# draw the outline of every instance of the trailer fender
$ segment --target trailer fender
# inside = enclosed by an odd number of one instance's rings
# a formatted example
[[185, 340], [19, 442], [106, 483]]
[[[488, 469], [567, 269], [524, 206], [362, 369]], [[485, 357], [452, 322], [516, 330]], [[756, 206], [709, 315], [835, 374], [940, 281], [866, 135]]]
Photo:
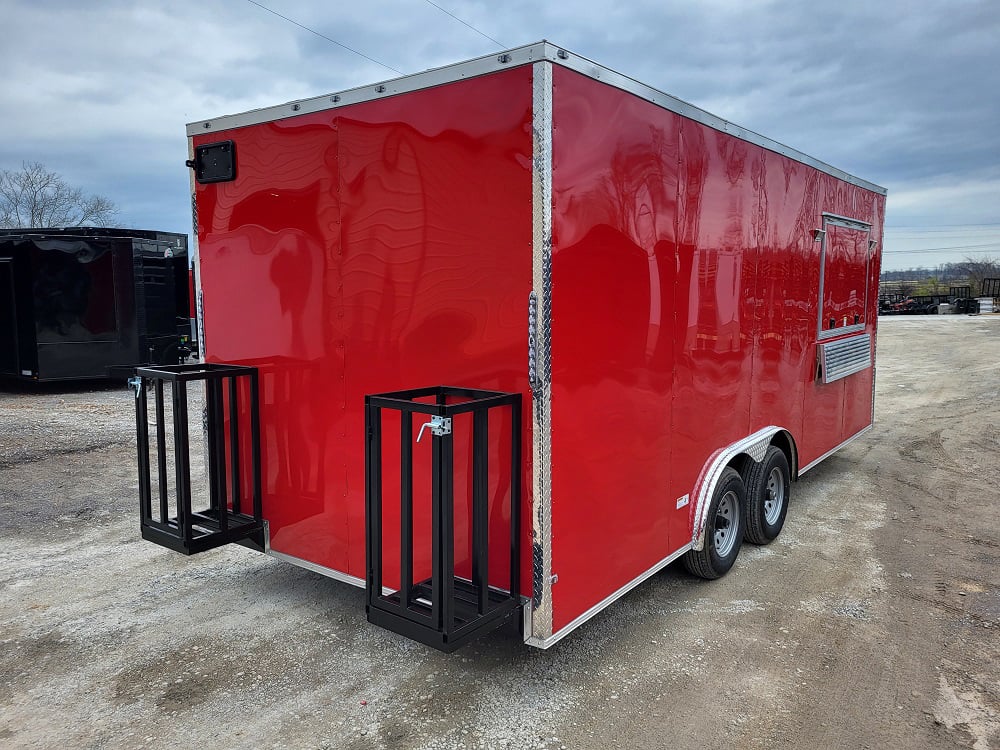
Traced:
[[693, 496], [696, 500], [693, 506], [692, 519], [692, 549], [701, 551], [704, 547], [707, 511], [719, 480], [726, 468], [739, 456], [744, 454], [759, 464], [764, 459], [767, 449], [773, 442], [776, 435], [781, 434], [786, 437], [791, 454], [789, 460], [792, 476], [797, 475], [797, 460], [795, 443], [789, 431], [779, 426], [772, 425], [764, 428], [741, 440], [715, 452], [702, 470]]

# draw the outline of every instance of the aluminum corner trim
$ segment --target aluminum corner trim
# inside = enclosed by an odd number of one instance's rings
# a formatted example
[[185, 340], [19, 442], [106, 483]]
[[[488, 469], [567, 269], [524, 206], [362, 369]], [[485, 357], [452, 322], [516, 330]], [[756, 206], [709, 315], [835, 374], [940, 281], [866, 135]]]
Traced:
[[[189, 177], [192, 225], [191, 243], [189, 247], [189, 261], [193, 277], [193, 284], [195, 296], [195, 307], [198, 353], [200, 361], [204, 362], [206, 357], [206, 339], [204, 323], [204, 315], [202, 281], [200, 263], [199, 226], [195, 169], [190, 169]], [[194, 144], [192, 139], [188, 138], [188, 160], [194, 160]]]
[[530, 638], [545, 639], [551, 635], [553, 618], [552, 603], [552, 539], [551, 442], [551, 397], [552, 209], [552, 64], [542, 60], [533, 64], [533, 105], [532, 126], [533, 148], [532, 189], [532, 229], [533, 233], [532, 276], [535, 329], [535, 377], [532, 387], [533, 460], [532, 467], [532, 574], [533, 587], [531, 603]]
[[656, 105], [716, 130], [738, 138], [802, 163], [849, 183], [884, 196], [888, 193], [886, 188], [853, 175], [770, 138], [737, 125], [678, 98], [561, 48], [546, 43], [545, 50], [548, 57], [555, 63], [602, 82], [633, 94]]
[[620, 89], [682, 116], [810, 166], [852, 184], [884, 196], [887, 192], [886, 188], [857, 177], [779, 142], [737, 125], [700, 108], [549, 42], [545, 40], [465, 61], [338, 92], [240, 113], [192, 122], [187, 125], [188, 136], [221, 131], [328, 110], [415, 91], [495, 72], [516, 66], [548, 61]]
[[544, 638], [540, 638], [536, 636], [526, 637], [524, 642], [528, 645], [543, 649], [547, 649], [559, 641], [571, 632], [589, 620], [611, 604], [661, 570], [684, 554], [690, 549], [690, 545], [686, 545], [660, 561], [601, 601], [593, 606], [555, 633]]
[[187, 135], [192, 136], [260, 124], [323, 111], [334, 110], [347, 106], [429, 88], [461, 80], [480, 76], [556, 56], [556, 48], [545, 42], [538, 42], [462, 62], [434, 68], [400, 77], [306, 99], [290, 101], [279, 105], [192, 122], [187, 125]]

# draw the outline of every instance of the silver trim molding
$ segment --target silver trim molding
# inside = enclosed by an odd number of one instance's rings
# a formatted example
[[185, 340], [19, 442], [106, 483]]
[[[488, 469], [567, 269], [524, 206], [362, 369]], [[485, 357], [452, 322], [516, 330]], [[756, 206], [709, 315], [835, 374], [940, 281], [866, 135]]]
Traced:
[[543, 640], [552, 634], [552, 607], [551, 592], [554, 579], [552, 572], [551, 485], [551, 352], [552, 158], [552, 64], [538, 61], [533, 67], [533, 198], [533, 232], [532, 273], [534, 316], [536, 323], [535, 349], [536, 374], [532, 389], [533, 475], [532, 544], [533, 582], [530, 634]]
[[828, 451], [813, 461], [803, 468], [798, 471], [799, 477], [818, 464], [855, 440], [873, 429], [873, 425], [869, 425], [837, 446]]
[[835, 225], [861, 230], [863, 231], [870, 230], [872, 226], [869, 222], [828, 212], [822, 212], [822, 216], [827, 220], [825, 223]]
[[662, 560], [610, 595], [593, 606], [555, 633], [545, 638], [531, 637], [526, 637], [524, 643], [546, 650], [611, 604], [661, 570], [684, 554], [692, 547], [689, 543]]
[[362, 588], [366, 588], [366, 582], [364, 579], [349, 575], [333, 569], [283, 553], [268, 548], [266, 553], [270, 556], [296, 566], [348, 584]]
[[731, 460], [742, 453], [746, 453], [757, 462], [762, 461], [773, 438], [779, 432], [788, 432], [784, 428], [772, 425], [761, 429], [749, 436], [717, 452], [708, 462], [699, 479], [696, 503], [693, 516], [691, 549], [698, 550], [703, 549], [705, 541], [704, 531], [707, 520], [707, 513], [713, 493], [724, 470]]
[[[826, 256], [827, 250], [827, 226], [839, 226], [857, 231], [868, 232], [869, 236], [869, 248], [866, 260], [865, 280], [870, 272], [873, 255], [870, 243], [871, 224], [860, 220], [842, 216], [828, 212], [822, 212], [823, 225], [820, 231], [821, 250], [820, 248], [819, 287], [818, 293], [819, 305], [817, 324], [817, 337], [818, 341], [865, 329], [865, 322], [860, 322], [838, 328], [825, 328], [824, 312]], [[866, 283], [865, 290], [865, 299], [862, 310], [868, 312], [869, 290]]]
[[842, 336], [849, 333], [864, 331], [866, 327], [865, 323], [861, 322], [856, 324], [852, 324], [844, 327], [833, 329], [827, 329], [821, 332], [818, 337], [818, 341], [822, 341], [839, 336]]
[[333, 109], [419, 90], [499, 71], [508, 68], [546, 60], [633, 94], [656, 105], [707, 126], [805, 164], [852, 184], [886, 196], [886, 189], [866, 180], [861, 179], [781, 143], [734, 124], [693, 105], [543, 40], [536, 43], [446, 66], [336, 93], [207, 120], [196, 121], [187, 125], [187, 136], [215, 132]]
[[[192, 222], [192, 228], [191, 243], [189, 249], [190, 262], [193, 275], [195, 298], [195, 308], [198, 354], [200, 360], [204, 363], [206, 356], [206, 340], [205, 331], [202, 283], [200, 265], [200, 255], [196, 182], [195, 171], [191, 168], [189, 176]], [[194, 143], [189, 139], [188, 144], [188, 159], [192, 160], [194, 156]]]
[[500, 54], [491, 54], [478, 58], [339, 92], [207, 120], [197, 121], [187, 125], [187, 135], [191, 136], [279, 120], [324, 111], [333, 110], [360, 103], [411, 92], [483, 75], [545, 59], [546, 42], [516, 48]]

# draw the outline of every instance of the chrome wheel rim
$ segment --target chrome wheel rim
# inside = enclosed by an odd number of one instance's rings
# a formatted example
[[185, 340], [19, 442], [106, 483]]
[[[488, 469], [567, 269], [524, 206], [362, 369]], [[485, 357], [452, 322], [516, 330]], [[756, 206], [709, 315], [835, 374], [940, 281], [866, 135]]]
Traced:
[[780, 517], [785, 497], [785, 486], [783, 474], [780, 469], [776, 467], [769, 473], [767, 482], [763, 507], [765, 521], [770, 525], [775, 524]]
[[738, 499], [735, 492], [729, 490], [720, 498], [713, 522], [713, 538], [715, 550], [719, 556], [725, 558], [730, 554], [736, 543], [738, 528], [738, 514], [739, 510]]

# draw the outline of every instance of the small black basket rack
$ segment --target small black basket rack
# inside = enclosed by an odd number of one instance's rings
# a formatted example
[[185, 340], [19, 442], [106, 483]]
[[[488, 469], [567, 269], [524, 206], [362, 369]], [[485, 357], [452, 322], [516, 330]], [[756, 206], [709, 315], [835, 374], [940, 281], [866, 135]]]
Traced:
[[[255, 367], [209, 364], [190, 364], [139, 368], [130, 383], [135, 388], [141, 534], [143, 538], [188, 555], [198, 553], [232, 542], [241, 542], [259, 549], [264, 547], [264, 523], [262, 519], [258, 373]], [[205, 384], [205, 428], [209, 507], [198, 511], [192, 509], [191, 463], [188, 416], [188, 384], [201, 381]], [[170, 498], [164, 394], [166, 382], [170, 384], [172, 406], [174, 498]], [[156, 462], [157, 512], [154, 518], [147, 389], [150, 384], [154, 393]], [[245, 454], [249, 452], [249, 473], [245, 467]]]
[[[519, 591], [519, 541], [521, 489], [521, 394], [441, 386], [366, 396], [366, 510], [367, 564], [366, 609], [369, 621], [435, 648], [449, 652], [481, 634], [497, 628], [523, 607]], [[492, 410], [510, 409], [510, 466], [499, 470], [509, 470], [509, 571], [510, 591], [489, 586], [489, 418]], [[394, 591], [383, 587], [383, 410], [399, 411], [400, 499], [400, 586]], [[429, 418], [421, 429], [431, 433], [431, 577], [414, 583], [413, 530], [414, 502], [413, 414]], [[469, 533], [471, 540], [471, 579], [455, 576], [455, 510], [453, 421], [457, 415], [472, 413], [471, 472], [471, 515]]]

